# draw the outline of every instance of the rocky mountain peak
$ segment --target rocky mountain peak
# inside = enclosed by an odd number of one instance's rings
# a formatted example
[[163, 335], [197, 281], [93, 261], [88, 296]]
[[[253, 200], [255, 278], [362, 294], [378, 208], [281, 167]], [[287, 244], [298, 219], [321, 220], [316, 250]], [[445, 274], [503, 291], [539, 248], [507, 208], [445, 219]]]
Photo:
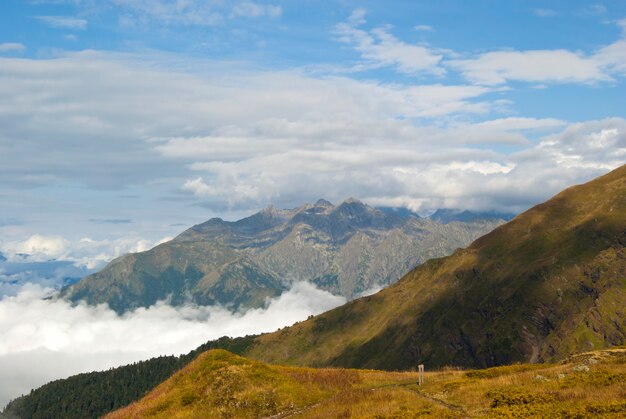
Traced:
[[334, 205], [330, 202], [324, 199], [319, 199], [314, 205], [314, 207], [333, 208], [334, 208]]
[[260, 211], [260, 213], [270, 215], [276, 215], [278, 214], [280, 210], [276, 208], [272, 203], [265, 208]]
[[365, 206], [365, 204], [361, 201], [355, 198], [351, 197], [349, 198], [348, 198], [341, 204], [349, 204], [347, 205], [353, 204]]
[[381, 212], [365, 204], [359, 200], [354, 198], [349, 198], [333, 209], [333, 215], [349, 218], [375, 217], [378, 215], [385, 216]]

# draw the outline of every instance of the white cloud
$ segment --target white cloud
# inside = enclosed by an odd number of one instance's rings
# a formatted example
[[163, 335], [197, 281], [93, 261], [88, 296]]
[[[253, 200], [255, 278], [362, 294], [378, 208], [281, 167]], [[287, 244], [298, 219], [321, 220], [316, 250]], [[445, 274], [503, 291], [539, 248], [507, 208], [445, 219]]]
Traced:
[[547, 83], [580, 83], [589, 84], [607, 81], [614, 81], [613, 76], [626, 74], [626, 18], [616, 23], [623, 28], [621, 38], [610, 44], [600, 48], [590, 53], [575, 52], [563, 49], [553, 50], [534, 50], [520, 51], [514, 50], [492, 51], [465, 59], [453, 59], [444, 63], [458, 71], [467, 79], [475, 83], [486, 85], [496, 85], [514, 81], [537, 83], [542, 87]]
[[5, 43], [0, 43], [0, 52], [20, 52], [25, 50], [26, 48], [23, 44], [19, 43], [11, 42], [7, 42]]
[[[296, 72], [253, 72], [219, 63], [199, 62], [193, 67], [203, 75], [173, 70], [159, 70], [133, 57], [86, 52], [48, 60], [1, 60], [0, 77], [9, 77], [13, 82], [0, 84], [0, 119], [3, 129], [0, 135], [4, 184], [36, 185], [74, 181], [94, 187], [116, 188], [162, 177], [174, 178], [186, 175], [185, 167], [169, 158], [152, 139], [160, 137], [214, 138], [214, 153], [228, 159], [227, 153], [235, 147], [249, 148], [250, 134], [264, 144], [287, 137], [282, 146], [314, 140], [340, 142], [345, 138], [353, 143], [363, 136], [375, 134], [393, 139], [399, 134], [406, 135], [415, 128], [401, 119], [488, 112], [491, 104], [478, 100], [493, 89], [475, 86], [407, 86], [355, 81], [345, 77], [315, 78]], [[158, 56], [153, 58], [166, 68], [169, 57]], [[2, 144], [19, 144], [19, 147], [3, 147]], [[18, 96], [22, 98], [18, 103], [10, 99]], [[245, 139], [237, 140], [239, 130]], [[73, 150], [69, 154], [57, 150]]]
[[59, 236], [47, 236], [36, 234], [22, 241], [0, 241], [0, 250], [9, 261], [18, 262], [41, 262], [55, 260], [72, 262], [77, 266], [83, 266], [90, 269], [97, 267], [123, 254], [144, 251], [170, 238], [164, 239], [154, 243], [144, 239], [130, 237], [114, 239], [96, 240], [88, 238], [82, 238], [76, 241], [71, 241]]
[[88, 23], [88, 21], [84, 19], [68, 16], [37, 16], [36, 18], [52, 28], [57, 28], [75, 30], [86, 30]]
[[622, 75], [626, 75], [626, 17], [616, 23], [621, 27], [622, 33], [622, 37], [617, 41], [598, 50], [594, 55], [594, 59], [598, 61], [601, 66], [605, 67], [609, 71], [617, 73]]
[[244, 1], [236, 4], [233, 8], [232, 12], [232, 16], [237, 17], [243, 17], [254, 18], [266, 16], [272, 18], [276, 18], [282, 16], [282, 9], [280, 6], [268, 4], [260, 4], [248, 1]]
[[[177, 150], [177, 156], [192, 161], [191, 168], [201, 174], [185, 181], [183, 189], [208, 202], [224, 201], [231, 207], [249, 206], [256, 202], [280, 201], [283, 196], [323, 196], [335, 200], [352, 195], [350, 191], [359, 190], [363, 199], [382, 205], [397, 205], [397, 196], [403, 197], [403, 204], [422, 211], [445, 207], [520, 211], [535, 203], [542, 201], [570, 184], [583, 182], [623, 164], [626, 147], [626, 121], [618, 118], [570, 125], [555, 119], [507, 118], [474, 124], [464, 124], [440, 130], [396, 132], [396, 142], [392, 145], [374, 133], [371, 137], [363, 137], [359, 147], [339, 143], [327, 144], [324, 150], [313, 150], [295, 143], [289, 148], [248, 139], [251, 149], [243, 151], [237, 159], [235, 149], [230, 150], [229, 161], [211, 160], [211, 150], [222, 149], [220, 139], [203, 139], [206, 144], [199, 146], [186, 145], [184, 139], [178, 139], [161, 150]], [[507, 155], [488, 150], [477, 150], [468, 147], [474, 144], [487, 144], [491, 143], [516, 145], [521, 151]], [[527, 133], [543, 135], [538, 144], [526, 138]], [[420, 136], [428, 138], [424, 143], [417, 140]], [[197, 139], [191, 139], [192, 144], [200, 144]], [[302, 193], [302, 185], [306, 185], [306, 191]]]
[[597, 61], [578, 53], [565, 50], [537, 50], [533, 51], [499, 51], [484, 53], [475, 58], [464, 60], [455, 60], [449, 61], [449, 65], [458, 70], [468, 79], [476, 83], [488, 85], [502, 84], [510, 81], [568, 83], [590, 83], [610, 80], [609, 76], [603, 72]]
[[362, 25], [366, 23], [365, 16], [367, 15], [367, 11], [363, 8], [357, 8], [352, 11], [347, 20], [350, 26], [357, 26]]
[[104, 305], [94, 306], [79, 305], [74, 307], [64, 301], [42, 299], [46, 294], [40, 287], [28, 286], [17, 296], [0, 300], [0, 383], [12, 382], [12, 386], [0, 386], [0, 406], [4, 405], [8, 400], [56, 378], [62, 378], [76, 373], [102, 369], [165, 354], [179, 354], [188, 352], [206, 341], [226, 335], [233, 337], [272, 331], [345, 303], [345, 299], [318, 289], [307, 283], [296, 283], [289, 291], [269, 301], [266, 307], [233, 314], [220, 306], [202, 307], [195, 306], [173, 307], [161, 303], [120, 316]]
[[[558, 166], [553, 154], [538, 154], [533, 161], [520, 160], [523, 152], [532, 153], [538, 140], [568, 129], [568, 122], [550, 118], [486, 118], [498, 108], [504, 89], [486, 86], [386, 84], [340, 77], [315, 77], [296, 71], [258, 71], [233, 64], [198, 61], [188, 70], [165, 54], [139, 61], [136, 57], [88, 51], [48, 60], [1, 60], [0, 75], [13, 81], [0, 84], [0, 160], [4, 171], [0, 172], [3, 187], [19, 191], [31, 185], [63, 185], [70, 181], [93, 188], [118, 189], [136, 184], [143, 188], [157, 184], [178, 192], [175, 197], [210, 209], [215, 216], [231, 211], [251, 212], [271, 202], [280, 207], [291, 207], [323, 197], [336, 201], [351, 196], [382, 203], [402, 201], [425, 210], [445, 206], [479, 209], [519, 210], [541, 201], [569, 181], [579, 182], [617, 165], [621, 142], [609, 143], [603, 160], [589, 149], [578, 152], [586, 166], [575, 175]], [[73, 261], [108, 259], [116, 253], [81, 244], [83, 250], [68, 251]], [[533, 167], [530, 179], [552, 178], [561, 179], [555, 187], [529, 189], [527, 179], [515, 175]], [[597, 131], [616, 129], [619, 138], [625, 129], [616, 120], [590, 121]], [[468, 170], [453, 165], [471, 161], [481, 166], [465, 178], [455, 175]], [[132, 213], [92, 216], [99, 219], [134, 219]], [[507, 173], [486, 173], [499, 167], [516, 168]], [[484, 122], [467, 122], [479, 115]], [[555, 148], [569, 146], [557, 141]], [[32, 232], [17, 241], [28, 240]], [[19, 96], [19, 103], [10, 99]]]
[[[338, 40], [353, 47], [364, 60], [347, 71], [361, 71], [385, 67], [391, 67], [402, 74], [429, 74], [442, 77], [448, 68], [457, 71], [466, 79], [475, 84], [493, 86], [515, 81], [535, 83], [539, 86], [545, 86], [549, 83], [577, 83], [589, 84], [601, 82], [612, 81], [615, 74], [623, 74], [626, 70], [626, 29], [623, 36], [613, 43], [588, 53], [563, 49], [527, 50], [501, 50], [491, 51], [476, 55], [468, 54], [462, 59], [456, 51], [438, 50], [428, 45], [409, 44], [397, 38], [390, 33], [390, 26], [382, 26], [369, 30], [364, 29], [366, 13], [364, 9], [355, 9], [346, 22], [335, 25], [335, 33]], [[559, 12], [549, 9], [531, 9], [539, 17], [557, 16]], [[420, 31], [430, 31], [433, 27], [426, 25], [418, 25], [413, 28]], [[602, 11], [602, 5], [593, 5], [589, 10]], [[626, 28], [626, 18], [616, 23]]]
[[33, 260], [42, 261], [53, 259], [57, 259], [65, 255], [68, 249], [68, 241], [60, 237], [47, 237], [39, 235], [35, 235], [22, 242], [14, 243], [12, 248], [3, 247], [3, 253], [9, 257], [21, 254], [26, 254], [32, 257]]
[[432, 26], [428, 25], [418, 25], [414, 26], [414, 29], [418, 31], [426, 31], [430, 32], [435, 30], [434, 29]]
[[414, 74], [426, 73], [441, 76], [445, 71], [440, 65], [443, 55], [426, 46], [405, 43], [389, 33], [388, 28], [380, 27], [368, 31], [357, 28], [365, 23], [365, 11], [357, 8], [351, 15], [347, 22], [336, 25], [335, 30], [338, 40], [354, 47], [365, 61], [363, 65], [355, 67], [364, 69], [382, 67], [395, 67], [399, 73]]

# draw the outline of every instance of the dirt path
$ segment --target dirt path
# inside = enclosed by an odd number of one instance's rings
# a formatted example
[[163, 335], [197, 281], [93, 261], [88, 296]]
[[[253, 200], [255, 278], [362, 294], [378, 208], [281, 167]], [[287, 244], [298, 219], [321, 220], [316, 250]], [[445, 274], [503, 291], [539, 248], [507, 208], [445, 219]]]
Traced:
[[[373, 391], [393, 387], [404, 387], [422, 397], [447, 409], [461, 414], [465, 417], [470, 417], [464, 409], [460, 406], [452, 404], [432, 396], [426, 394], [415, 388], [409, 386], [415, 386], [414, 382], [411, 383], [391, 384], [363, 388], [363, 390], [369, 390]], [[279, 419], [292, 417], [296, 415], [301, 414], [325, 403], [328, 402], [344, 393], [345, 392], [340, 392], [332, 397], [316, 403], [291, 410], [281, 412], [275, 415], [264, 418], [265, 419]]]
[[441, 406], [450, 410], [462, 413], [465, 417], [469, 417], [469, 416], [462, 406], [455, 405], [442, 400], [432, 396], [427, 395], [418, 389], [413, 387], [417, 384], [413, 383], [405, 383], [401, 384], [391, 384], [377, 387], [373, 387], [372, 390], [380, 388], [397, 387], [404, 387], [420, 396]]

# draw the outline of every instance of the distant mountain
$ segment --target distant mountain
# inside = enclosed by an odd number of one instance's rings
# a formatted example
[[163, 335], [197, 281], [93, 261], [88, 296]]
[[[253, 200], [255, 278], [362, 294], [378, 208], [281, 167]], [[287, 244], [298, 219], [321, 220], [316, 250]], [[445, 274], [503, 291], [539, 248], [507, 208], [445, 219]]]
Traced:
[[503, 223], [499, 218], [483, 219], [467, 222], [443, 223], [396, 211], [381, 211], [352, 198], [336, 206], [325, 200], [288, 210], [280, 210], [271, 206], [251, 216], [235, 222], [214, 218], [187, 230], [174, 239], [145, 252], [126, 255], [111, 262], [102, 270], [65, 289], [62, 294], [73, 301], [84, 300], [92, 304], [107, 303], [118, 312], [152, 304], [165, 298], [173, 304], [196, 303], [256, 307], [262, 306], [267, 297], [279, 296], [293, 281], [309, 281], [331, 292], [352, 298], [369, 289], [392, 283], [413, 267], [431, 258], [447, 255]]
[[474, 212], [466, 210], [444, 209], [439, 209], [431, 215], [428, 218], [434, 221], [438, 221], [446, 224], [454, 221], [465, 222], [469, 222], [481, 220], [497, 219], [501, 219], [508, 221], [515, 217], [515, 214], [507, 213], [502, 213], [493, 211], [487, 212]]
[[374, 295], [357, 300], [288, 328], [258, 337], [245, 356], [273, 363], [324, 366], [394, 369], [412, 368], [421, 363], [434, 367], [453, 365], [480, 367], [523, 361], [538, 362], [560, 360], [575, 352], [626, 344], [626, 165], [587, 184], [567, 189], [546, 202], [529, 210], [448, 257], [429, 261], [410, 272], [403, 279]]

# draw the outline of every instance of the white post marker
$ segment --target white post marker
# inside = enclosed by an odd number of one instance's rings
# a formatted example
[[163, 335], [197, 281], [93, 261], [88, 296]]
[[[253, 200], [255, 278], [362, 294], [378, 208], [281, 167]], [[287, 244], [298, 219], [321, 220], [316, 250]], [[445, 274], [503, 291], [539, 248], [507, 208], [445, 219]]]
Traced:
[[419, 363], [418, 368], [419, 375], [418, 380], [419, 380], [418, 383], [419, 386], [423, 385], [424, 381], [424, 365]]

